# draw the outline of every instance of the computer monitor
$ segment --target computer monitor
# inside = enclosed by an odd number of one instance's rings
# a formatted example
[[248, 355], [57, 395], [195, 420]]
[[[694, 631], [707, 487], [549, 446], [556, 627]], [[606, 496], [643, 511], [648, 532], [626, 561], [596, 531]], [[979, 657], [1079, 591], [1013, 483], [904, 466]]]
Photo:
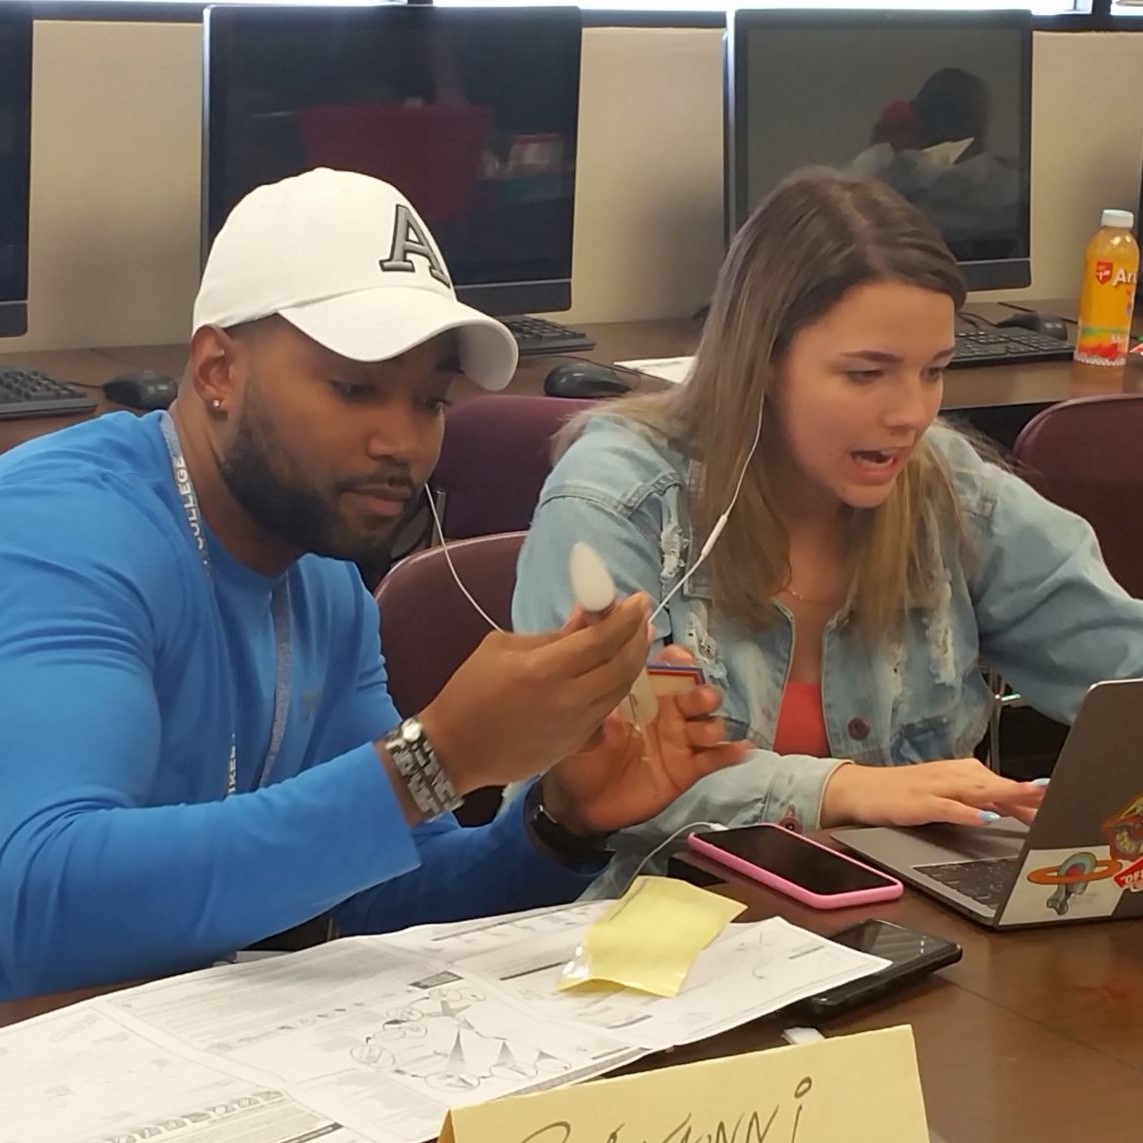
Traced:
[[1030, 285], [1031, 24], [1028, 12], [781, 11], [738, 11], [728, 31], [726, 65], [726, 184], [728, 229], [737, 231], [755, 205], [784, 177], [806, 165], [818, 164], [883, 178], [924, 211], [939, 228], [973, 290], [1016, 288]]
[[25, 6], [8, 4], [0, 7], [0, 337], [20, 336], [27, 332], [30, 187], [31, 85], [33, 21], [30, 12], [21, 10]]
[[406, 194], [434, 232], [461, 299], [492, 315], [563, 310], [570, 306], [581, 26], [578, 7], [452, 9], [387, 5], [382, 7], [214, 7], [205, 12], [204, 252], [237, 200], [253, 188], [319, 166], [360, 171], [390, 181]]

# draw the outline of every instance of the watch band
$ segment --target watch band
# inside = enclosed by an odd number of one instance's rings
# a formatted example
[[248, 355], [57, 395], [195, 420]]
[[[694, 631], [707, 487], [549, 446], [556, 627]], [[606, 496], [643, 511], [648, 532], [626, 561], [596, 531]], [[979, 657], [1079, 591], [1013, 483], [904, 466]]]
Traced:
[[463, 802], [440, 763], [418, 718], [406, 718], [384, 740], [385, 748], [406, 786], [417, 809], [427, 818], [432, 818], [457, 809]]
[[524, 800], [524, 812], [526, 825], [535, 837], [562, 863], [569, 866], [599, 865], [610, 860], [612, 852], [608, 844], [609, 834], [576, 835], [570, 831], [549, 814], [543, 803], [542, 779], [536, 779], [526, 793]]

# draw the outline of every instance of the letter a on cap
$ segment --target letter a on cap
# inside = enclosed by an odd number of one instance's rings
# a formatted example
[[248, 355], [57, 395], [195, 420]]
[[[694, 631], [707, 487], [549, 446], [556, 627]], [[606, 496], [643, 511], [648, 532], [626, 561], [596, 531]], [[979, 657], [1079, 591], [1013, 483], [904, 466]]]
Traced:
[[415, 268], [410, 256], [417, 255], [426, 258], [428, 271], [432, 277], [449, 287], [451, 283], [442, 263], [421, 225], [407, 206], [401, 202], [395, 209], [392, 246], [389, 257], [380, 262], [380, 268], [384, 271], [414, 272]]

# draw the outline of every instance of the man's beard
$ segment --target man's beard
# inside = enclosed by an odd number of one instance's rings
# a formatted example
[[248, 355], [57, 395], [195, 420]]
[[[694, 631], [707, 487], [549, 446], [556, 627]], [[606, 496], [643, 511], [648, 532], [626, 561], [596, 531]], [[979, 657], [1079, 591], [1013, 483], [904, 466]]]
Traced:
[[[381, 522], [373, 529], [354, 529], [339, 516], [337, 509], [341, 493], [352, 490], [355, 485], [377, 485], [385, 483], [409, 493], [417, 491], [406, 468], [394, 465], [363, 480], [336, 484], [325, 490], [304, 481], [293, 461], [280, 446], [259, 397], [256, 384], [250, 384], [231, 445], [220, 458], [220, 472], [227, 489], [244, 511], [263, 529], [293, 549], [370, 566], [387, 564], [394, 531], [404, 516]], [[410, 495], [410, 507], [418, 501], [415, 495]]]

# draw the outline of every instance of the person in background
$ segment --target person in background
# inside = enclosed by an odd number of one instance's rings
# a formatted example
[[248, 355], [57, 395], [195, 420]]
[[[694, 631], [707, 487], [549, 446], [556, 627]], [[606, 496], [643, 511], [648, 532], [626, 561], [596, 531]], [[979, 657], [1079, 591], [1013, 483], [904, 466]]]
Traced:
[[[722, 743], [718, 693], [709, 686], [663, 701], [645, 736], [611, 714], [637, 678], [648, 649], [647, 600], [635, 595], [590, 624], [573, 608], [545, 635], [491, 634], [426, 709], [401, 721], [386, 691], [376, 608], [350, 560], [370, 557], [424, 483], [438, 456], [449, 383], [462, 370], [489, 389], [505, 386], [516, 368], [516, 345], [505, 327], [457, 302], [437, 246], [409, 203], [391, 186], [360, 174], [319, 170], [254, 190], [232, 213], [213, 245], [195, 306], [189, 361], [171, 414], [113, 414], [39, 438], [0, 460], [0, 999], [196, 968], [323, 913], [342, 933], [370, 932], [570, 900], [606, 865], [605, 834], [659, 812], [700, 776], [741, 759], [743, 747]], [[467, 790], [547, 772], [488, 827], [462, 830], [449, 812]]]
[[[744, 765], [702, 780], [657, 818], [625, 832], [596, 891], [619, 889], [647, 855], [692, 824], [777, 821], [805, 830], [844, 824], [990, 823], [1000, 814], [1031, 819], [1044, 790], [995, 775], [973, 757], [994, 706], [979, 663], [987, 659], [1036, 709], [1071, 721], [1087, 688], [1098, 680], [1143, 675], [1143, 602], [1129, 597], [1110, 576], [1088, 524], [1045, 499], [936, 418], [965, 288], [953, 257], [925, 218], [883, 183], [812, 169], [783, 182], [758, 208], [731, 243], [688, 382], [665, 392], [611, 403], [570, 427], [522, 553], [513, 610], [516, 630], [544, 630], [569, 606], [567, 555], [574, 539], [596, 547], [623, 592], [645, 592], [659, 607], [654, 615], [656, 645], [684, 646], [726, 698], [727, 724], [753, 748]], [[699, 554], [721, 528], [705, 563]]]
[[961, 144], [955, 161], [967, 160], [985, 151], [989, 112], [988, 88], [978, 76], [963, 69], [950, 67], [937, 70], [923, 84], [911, 101], [894, 101], [883, 110], [871, 132], [870, 145], [888, 145], [895, 154], [904, 151], [922, 151], [944, 144]]
[[960, 258], [967, 260], [989, 260], [1015, 256], [1024, 238], [1020, 217], [1027, 190], [1017, 157], [1004, 155], [989, 146], [990, 95], [986, 85], [975, 73], [950, 66], [933, 72], [910, 101], [892, 101], [879, 115], [871, 131], [870, 146], [847, 164], [846, 172], [857, 177], [880, 177], [931, 219]]

